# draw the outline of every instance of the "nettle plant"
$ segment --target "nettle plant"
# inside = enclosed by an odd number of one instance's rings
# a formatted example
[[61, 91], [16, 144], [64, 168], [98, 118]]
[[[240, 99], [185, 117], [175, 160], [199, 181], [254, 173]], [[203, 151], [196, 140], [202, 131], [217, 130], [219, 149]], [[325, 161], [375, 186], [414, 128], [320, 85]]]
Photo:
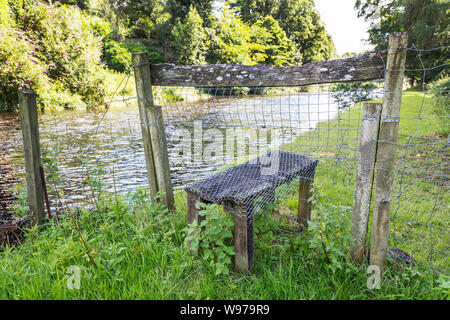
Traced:
[[350, 262], [348, 256], [348, 250], [354, 241], [350, 233], [350, 227], [351, 219], [350, 214], [352, 208], [332, 205], [325, 205], [315, 200], [312, 212], [314, 219], [308, 222], [308, 232], [309, 236], [308, 243], [308, 247], [323, 253], [319, 256], [325, 260], [327, 268], [334, 273], [335, 271], [340, 270], [357, 271], [357, 267]]
[[210, 267], [214, 269], [216, 275], [224, 274], [225, 275], [229, 274], [230, 267], [232, 262], [232, 256], [234, 255], [233, 238], [232, 230], [234, 223], [231, 218], [232, 216], [223, 212], [220, 207], [215, 204], [210, 204], [200, 203], [199, 216], [204, 217], [203, 221], [199, 224], [195, 221], [191, 224], [187, 226], [185, 230], [187, 234], [186, 241], [190, 241], [190, 248], [194, 251], [198, 250], [199, 254], [204, 262]]

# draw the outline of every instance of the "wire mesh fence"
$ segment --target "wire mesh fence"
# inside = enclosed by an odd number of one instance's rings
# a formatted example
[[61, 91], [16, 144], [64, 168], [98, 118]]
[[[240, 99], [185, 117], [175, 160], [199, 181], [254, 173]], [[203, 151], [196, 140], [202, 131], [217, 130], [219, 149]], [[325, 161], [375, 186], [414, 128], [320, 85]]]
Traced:
[[[172, 180], [176, 190], [181, 193], [188, 184], [208, 177], [275, 150], [297, 154], [316, 160], [314, 179], [315, 200], [323, 204], [342, 207], [348, 212], [352, 212], [364, 100], [384, 98], [383, 81], [334, 83], [283, 88], [271, 87], [153, 87], [154, 103], [162, 107]], [[140, 122], [137, 96], [128, 97], [120, 96], [120, 86], [104, 111], [92, 106], [64, 106], [67, 111], [42, 113], [39, 117], [41, 148], [52, 210], [62, 212], [69, 206], [94, 205], [100, 191], [124, 197], [139, 189], [148, 189], [148, 184], [141, 126], [152, 125]], [[419, 92], [401, 91], [403, 104], [400, 116], [400, 125], [391, 201], [390, 247], [400, 248], [414, 258], [417, 263], [445, 272], [449, 272], [448, 263], [449, 218], [448, 134], [435, 134], [437, 122], [449, 117], [435, 114], [431, 98], [433, 94], [449, 92], [428, 90], [424, 84]], [[302, 179], [311, 179], [314, 169], [294, 175], [285, 174], [285, 183], [269, 183], [274, 188], [251, 199], [252, 212], [256, 212], [269, 202], [277, 203], [276, 214], [294, 222], [299, 198], [299, 186]], [[9, 147], [5, 153], [21, 155], [21, 131], [15, 130], [8, 138]], [[448, 64], [426, 66], [422, 64], [422, 68], [407, 70], [420, 72], [425, 80], [427, 72], [438, 70], [448, 76]], [[420, 59], [423, 50], [408, 47], [407, 59]], [[15, 156], [15, 176], [25, 175], [19, 158]], [[219, 191], [224, 187], [219, 183], [213, 186]], [[127, 76], [121, 85], [129, 80]]]

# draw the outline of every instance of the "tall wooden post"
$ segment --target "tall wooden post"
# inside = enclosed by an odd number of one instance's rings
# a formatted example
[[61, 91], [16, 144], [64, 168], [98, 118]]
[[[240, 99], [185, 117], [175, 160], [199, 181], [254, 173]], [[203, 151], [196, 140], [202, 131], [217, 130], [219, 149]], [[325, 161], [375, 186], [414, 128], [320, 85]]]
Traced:
[[170, 171], [165, 133], [161, 107], [154, 105], [152, 91], [150, 67], [146, 53], [134, 53], [132, 57], [134, 68], [136, 88], [137, 93], [141, 125], [146, 159], [147, 171], [150, 188], [150, 194], [152, 201], [159, 201], [165, 205], [171, 211], [174, 206], [174, 199]]
[[351, 234], [355, 242], [350, 251], [351, 259], [356, 262], [361, 262], [366, 252], [366, 239], [372, 192], [378, 133], [379, 131], [379, 121], [382, 104], [377, 103], [365, 103], [363, 109], [363, 117], [361, 127], [360, 143], [356, 179], [354, 200], [353, 205], [353, 213], [351, 230]]
[[44, 197], [43, 186], [40, 169], [41, 165], [40, 147], [38, 123], [36, 99], [36, 94], [30, 90], [23, 90], [19, 92], [19, 104], [21, 124], [24, 151], [28, 199], [29, 207], [32, 214], [32, 224], [41, 224], [44, 217]]
[[390, 35], [384, 88], [385, 92], [383, 99], [380, 129], [378, 142], [376, 175], [375, 198], [375, 205], [373, 217], [370, 257], [370, 264], [379, 266], [381, 269], [385, 265], [388, 247], [390, 215], [390, 207], [392, 187], [393, 183], [399, 123], [400, 110], [404, 77], [404, 71], [406, 58], [407, 34], [404, 32]]

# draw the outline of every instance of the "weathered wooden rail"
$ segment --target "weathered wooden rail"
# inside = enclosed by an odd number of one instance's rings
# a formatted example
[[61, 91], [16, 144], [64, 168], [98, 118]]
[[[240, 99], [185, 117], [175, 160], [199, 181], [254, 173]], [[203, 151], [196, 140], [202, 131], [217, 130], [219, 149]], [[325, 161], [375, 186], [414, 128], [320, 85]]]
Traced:
[[371, 53], [360, 56], [344, 59], [311, 63], [300, 66], [289, 66], [245, 65], [225, 64], [213, 65], [185, 66], [170, 64], [151, 64], [151, 84], [157, 86], [177, 86], [200, 87], [283, 87], [354, 81], [363, 81], [379, 79], [383, 79], [385, 68], [382, 57], [377, 53]]

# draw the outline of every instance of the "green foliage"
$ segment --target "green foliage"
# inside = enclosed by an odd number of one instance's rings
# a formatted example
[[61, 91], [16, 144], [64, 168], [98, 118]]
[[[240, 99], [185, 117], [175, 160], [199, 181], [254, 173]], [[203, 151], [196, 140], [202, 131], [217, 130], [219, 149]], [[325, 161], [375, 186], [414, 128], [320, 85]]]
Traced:
[[295, 64], [295, 61], [298, 61], [298, 56], [297, 58], [294, 44], [286, 35], [286, 34], [275, 19], [271, 16], [267, 16], [262, 19], [257, 21], [252, 27], [254, 31], [255, 42], [265, 46], [263, 53], [266, 57], [262, 64], [283, 66], [284, 65], [291, 65]]
[[208, 53], [208, 62], [213, 63], [231, 63], [248, 65], [252, 65], [264, 62], [267, 57], [264, 52], [266, 45], [253, 42], [257, 35], [255, 30], [250, 26], [242, 21], [239, 17], [234, 14], [233, 10], [224, 8], [221, 18], [212, 21], [212, 28], [207, 33], [210, 46]]
[[[360, 12], [357, 14], [373, 24], [369, 31], [369, 41], [379, 49], [383, 50], [387, 48], [389, 34], [401, 31], [406, 31], [408, 35], [408, 41], [410, 45], [414, 44], [422, 49], [430, 49], [436, 47], [444, 47], [440, 49], [424, 52], [419, 55], [418, 53], [413, 51], [408, 53], [407, 66], [408, 69], [423, 69], [422, 62], [427, 68], [448, 62], [449, 49], [446, 45], [450, 34], [450, 23], [449, 19], [450, 2], [445, 0], [390, 0], [386, 1], [376, 0], [357, 0], [355, 6]], [[425, 73], [425, 79], [422, 79], [424, 75], [422, 71], [407, 71], [406, 75], [413, 79], [428, 81], [432, 81], [438, 79], [442, 76], [446, 76], [449, 72], [444, 68], [436, 68]]]
[[128, 72], [131, 70], [132, 60], [132, 53], [137, 52], [147, 52], [150, 63], [160, 63], [164, 61], [160, 54], [154, 50], [154, 48], [139, 43], [110, 41], [105, 44], [104, 53], [104, 59], [108, 67], [113, 70], [120, 72]]
[[95, 16], [87, 16], [88, 23], [90, 28], [93, 32], [96, 37], [102, 40], [103, 44], [111, 40], [113, 36], [113, 31], [110, 23], [107, 21], [99, 17]]
[[336, 57], [334, 44], [330, 36], [328, 35], [312, 0], [282, 0], [278, 1], [270, 0], [238, 0], [230, 6], [238, 9], [243, 21], [253, 23], [270, 15], [277, 21], [286, 34], [289, 39], [294, 42], [297, 52], [296, 63], [305, 63], [326, 60]]
[[349, 261], [348, 249], [351, 245], [353, 240], [349, 232], [350, 228], [351, 217], [349, 213], [352, 209], [347, 207], [327, 206], [315, 200], [312, 212], [313, 220], [308, 223], [308, 232], [311, 237], [307, 240], [309, 248], [323, 253], [321, 259], [325, 262], [328, 269], [334, 273], [338, 270], [350, 270], [357, 271], [357, 268]]
[[48, 6], [40, 2], [26, 2], [27, 8], [10, 10], [21, 13], [7, 17], [12, 23], [2, 24], [0, 31], [0, 74], [3, 82], [0, 86], [0, 99], [3, 105], [3, 109], [15, 109], [17, 105], [17, 90], [24, 88], [30, 88], [36, 91], [44, 106], [53, 103], [62, 103], [54, 100], [55, 96], [72, 101], [80, 99], [85, 103], [98, 103], [104, 101], [105, 91], [103, 84], [103, 80], [99, 75], [102, 68], [100, 59], [101, 55], [101, 42], [94, 34], [91, 23], [92, 19], [73, 7], [65, 6]]
[[446, 274], [441, 274], [438, 280], [437, 281], [438, 285], [437, 290], [441, 292], [446, 296], [447, 296], [447, 301], [450, 297], [450, 276]]
[[234, 224], [229, 215], [223, 212], [220, 207], [214, 204], [207, 205], [201, 202], [201, 210], [197, 213], [205, 219], [199, 224], [195, 221], [186, 227], [186, 241], [190, 241], [190, 248], [195, 251], [199, 250], [202, 258], [207, 265], [215, 271], [215, 275], [228, 274], [232, 262], [231, 258], [234, 254], [233, 239], [232, 228]]
[[259, 211], [254, 217], [255, 238], [256, 238], [255, 244], [257, 248], [261, 248], [263, 250], [271, 252], [273, 254], [274, 249], [280, 249], [283, 247], [281, 245], [277, 245], [276, 238], [280, 230], [279, 223], [272, 218], [271, 215], [276, 206], [270, 203], [265, 205], [264, 209]]
[[112, 34], [112, 40], [123, 40], [127, 36], [129, 32], [129, 28], [127, 24], [127, 17], [120, 10], [123, 6], [118, 6], [111, 0], [89, 0], [89, 4], [86, 11], [90, 14], [101, 18], [109, 22], [113, 31]]
[[132, 54], [127, 50], [121, 46], [118, 42], [114, 41], [110, 41], [105, 45], [104, 52], [104, 58], [108, 67], [113, 70], [120, 72], [125, 72], [131, 70]]
[[116, 19], [120, 19], [127, 30], [126, 36], [137, 37], [137, 38], [148, 39], [155, 33], [155, 26], [161, 22], [161, 18], [164, 18], [165, 3], [161, 0], [142, 0], [128, 1], [125, 6], [122, 0], [109, 0], [110, 4], [110, 9], [115, 13], [117, 17]]
[[167, 0], [167, 10], [170, 14], [174, 22], [177, 18], [182, 20], [188, 15], [191, 10], [193, 6], [203, 20], [207, 20], [211, 13], [213, 0]]
[[450, 87], [450, 79], [448, 77], [437, 81], [430, 86], [429, 90], [435, 92], [432, 100], [434, 112], [439, 118], [439, 124], [438, 133], [444, 135], [448, 135], [450, 130], [450, 101], [449, 97]]
[[14, 28], [7, 24], [0, 24], [0, 111], [8, 111], [13, 110], [17, 107], [18, 99], [17, 91], [24, 88], [30, 88], [39, 92], [39, 93], [50, 88], [50, 80], [45, 74], [46, 70], [46, 66], [34, 55], [35, 51], [35, 46], [28, 41], [24, 33]]
[[187, 65], [200, 65], [205, 63], [205, 58], [207, 46], [206, 42], [206, 35], [202, 26], [203, 22], [195, 7], [191, 6], [190, 10], [183, 23], [178, 19], [172, 31], [173, 39], [173, 46], [178, 55], [177, 63]]
[[[52, 2], [56, 2], [56, 1], [62, 4], [69, 5], [75, 5], [79, 7], [81, 9], [87, 9], [89, 6], [89, 0], [57, 0]], [[46, 2], [50, 3], [53, 1], [48, 1]]]

